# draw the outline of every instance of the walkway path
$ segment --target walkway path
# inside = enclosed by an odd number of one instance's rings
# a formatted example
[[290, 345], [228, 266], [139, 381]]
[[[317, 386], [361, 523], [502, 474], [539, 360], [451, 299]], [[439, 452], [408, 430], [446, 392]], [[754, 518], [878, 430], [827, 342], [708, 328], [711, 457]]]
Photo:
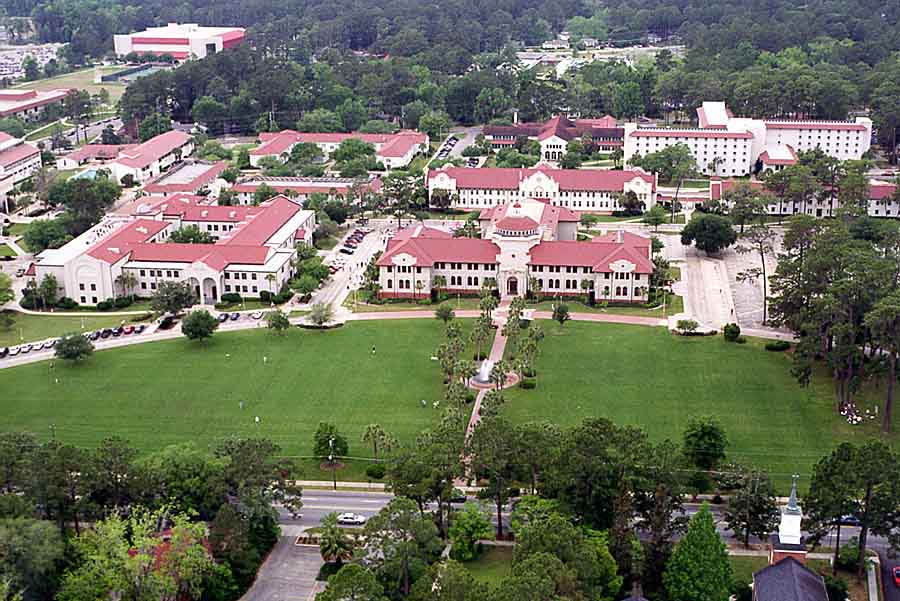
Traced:
[[[501, 312], [509, 306], [509, 302], [505, 300], [505, 307], [503, 302], [495, 312], [494, 321], [497, 328], [489, 356], [489, 360], [495, 364], [503, 359], [507, 338], [502, 332], [503, 326], [506, 321]], [[470, 436], [481, 419], [480, 411], [482, 402], [488, 391], [486, 390], [480, 390], [477, 395], [473, 407], [472, 413], [467, 427], [466, 436]]]

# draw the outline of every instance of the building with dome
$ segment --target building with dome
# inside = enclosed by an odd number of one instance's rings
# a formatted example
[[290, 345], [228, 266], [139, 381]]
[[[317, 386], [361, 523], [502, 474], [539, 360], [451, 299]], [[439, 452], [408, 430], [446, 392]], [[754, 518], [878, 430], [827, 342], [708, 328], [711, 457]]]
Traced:
[[650, 238], [619, 230], [595, 237], [590, 241], [577, 241], [578, 214], [567, 208], [556, 206], [545, 200], [524, 199], [482, 210], [479, 217], [481, 238], [461, 238], [443, 230], [417, 225], [399, 231], [378, 261], [380, 294], [383, 298], [425, 298], [435, 289], [452, 294], [476, 295], [487, 278], [493, 279], [503, 298], [525, 296], [531, 286], [537, 285], [544, 296], [559, 297], [583, 295], [590, 289], [599, 301], [646, 303], [650, 276], [653, 270]]

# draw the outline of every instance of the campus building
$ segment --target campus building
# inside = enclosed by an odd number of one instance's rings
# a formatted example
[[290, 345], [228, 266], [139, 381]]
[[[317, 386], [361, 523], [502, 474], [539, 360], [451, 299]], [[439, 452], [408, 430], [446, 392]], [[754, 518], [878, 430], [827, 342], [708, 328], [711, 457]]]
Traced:
[[86, 144], [65, 155], [58, 157], [56, 161], [57, 168], [61, 170], [72, 170], [89, 163], [96, 165], [102, 165], [115, 159], [123, 152], [129, 151], [137, 146], [137, 144]]
[[450, 195], [452, 208], [468, 210], [487, 208], [529, 198], [544, 199], [553, 205], [567, 208], [574, 211], [607, 214], [622, 209], [617, 200], [617, 195], [633, 191], [648, 211], [656, 202], [657, 178], [641, 169], [621, 170], [564, 170], [539, 166], [531, 169], [501, 168], [489, 168], [477, 169], [446, 167], [429, 171], [427, 185], [430, 197], [438, 190], [443, 190]]
[[134, 182], [140, 184], [158, 176], [167, 169], [192, 153], [194, 148], [192, 137], [186, 133], [172, 130], [155, 137], [139, 145], [120, 150], [116, 158], [107, 164], [115, 179], [120, 182], [129, 175]]
[[43, 91], [23, 89], [8, 89], [0, 90], [0, 118], [14, 117], [24, 121], [32, 121], [40, 119], [44, 114], [47, 108], [52, 105], [60, 105], [65, 97], [74, 90], [67, 88], [61, 88], [52, 90]]
[[271, 157], [286, 163], [294, 146], [300, 143], [315, 143], [327, 158], [346, 139], [355, 138], [371, 144], [375, 147], [375, 157], [387, 169], [405, 168], [418, 153], [427, 153], [429, 149], [429, 138], [426, 134], [408, 130], [402, 130], [393, 134], [329, 133], [302, 133], [291, 130], [285, 130], [275, 133], [262, 132], [258, 135], [262, 144], [249, 152], [252, 167], [259, 167], [259, 161], [266, 157]]
[[598, 119], [573, 119], [563, 116], [557, 116], [543, 123], [520, 123], [509, 126], [486, 125], [483, 130], [485, 138], [495, 150], [515, 145], [517, 139], [523, 137], [539, 141], [541, 148], [541, 159], [551, 161], [560, 160], [566, 153], [566, 148], [569, 141], [589, 137], [598, 147], [600, 151], [609, 152], [623, 147], [625, 129], [618, 126], [614, 117], [608, 115]]
[[143, 189], [147, 194], [167, 196], [177, 194], [203, 195], [210, 194], [216, 197], [220, 190], [229, 185], [221, 176], [228, 166], [227, 161], [220, 161], [214, 162], [198, 160], [189, 160], [180, 163], [145, 184]]
[[382, 184], [379, 177], [371, 177], [363, 179], [328, 177], [285, 177], [251, 176], [237, 181], [230, 189], [236, 193], [237, 202], [242, 205], [254, 204], [256, 190], [264, 184], [278, 193], [286, 195], [300, 202], [305, 201], [311, 195], [317, 193], [326, 194], [331, 198], [346, 197], [353, 193], [360, 194], [380, 192]]
[[[817, 197], [802, 202], [780, 199], [772, 192], [765, 189], [762, 182], [758, 181], [743, 182], [738, 180], [711, 180], [709, 191], [709, 200], [724, 201], [727, 206], [728, 192], [743, 183], [749, 185], [766, 199], [765, 212], [770, 215], [784, 215], [805, 214], [815, 217], [835, 217], [840, 206], [836, 193], [832, 195], [826, 191]], [[900, 193], [898, 193], [896, 184], [873, 179], [869, 181], [869, 196], [867, 208], [868, 215], [874, 217], [883, 217], [900, 218]]]
[[724, 102], [705, 102], [697, 111], [699, 128], [645, 128], [633, 123], [625, 125], [624, 158], [626, 162], [638, 155], [643, 156], [677, 144], [685, 144], [694, 156], [697, 170], [707, 175], [722, 176], [742, 176], [771, 169], [777, 170], [796, 163], [798, 153], [819, 148], [826, 154], [840, 160], [859, 159], [870, 149], [872, 133], [872, 121], [865, 117], [858, 117], [853, 121], [834, 121], [768, 120], [734, 117]]
[[37, 147], [25, 142], [21, 139], [15, 138], [6, 133], [0, 132], [0, 195], [4, 196], [18, 183], [28, 178], [41, 167], [41, 152]]
[[193, 58], [201, 59], [207, 56], [238, 45], [244, 41], [245, 29], [238, 27], [202, 27], [197, 24], [186, 24], [170, 23], [163, 27], [155, 27], [139, 32], [114, 36], [114, 45], [116, 56], [123, 57], [132, 53], [157, 56], [169, 55], [178, 60]]
[[545, 297], [584, 296], [592, 290], [596, 298], [613, 302], [646, 303], [650, 278], [653, 269], [650, 239], [621, 230], [596, 237], [588, 242], [577, 242], [578, 215], [566, 208], [554, 206], [546, 201], [527, 198], [483, 210], [479, 220], [483, 238], [455, 237], [448, 232], [419, 225], [401, 230], [388, 243], [385, 251], [378, 261], [380, 293], [384, 298], [424, 298], [435, 288], [450, 294], [476, 295], [487, 278], [493, 279], [504, 299], [524, 295], [535, 285]]
[[[277, 293], [292, 274], [291, 264], [297, 244], [310, 244], [316, 224], [314, 212], [303, 210], [300, 205], [283, 196], [275, 197], [257, 207], [235, 207], [210, 205], [207, 198], [187, 195], [177, 195], [141, 205], [134, 215], [109, 215], [100, 223], [59, 249], [48, 249], [39, 254], [33, 270], [39, 283], [46, 274], [53, 275], [59, 284], [59, 293], [83, 304], [92, 305], [127, 293], [149, 298], [163, 281], [189, 282], [197, 295], [206, 304], [218, 303], [223, 293], [239, 293], [246, 297], [258, 297], [261, 290]], [[211, 234], [216, 241], [211, 244], [172, 243], [168, 241], [173, 232], [187, 226], [195, 226]]]

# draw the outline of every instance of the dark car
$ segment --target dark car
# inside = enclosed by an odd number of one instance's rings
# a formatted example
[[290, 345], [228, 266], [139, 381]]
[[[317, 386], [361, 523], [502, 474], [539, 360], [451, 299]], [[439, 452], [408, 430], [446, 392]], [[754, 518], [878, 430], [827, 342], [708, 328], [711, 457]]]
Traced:
[[120, 337], [123, 333], [123, 328], [121, 327], [117, 327], [112, 330], [112, 333], [113, 337]]
[[355, 252], [351, 249], [347, 248], [342, 248], [338, 251], [341, 253], [349, 255], [351, 255]]
[[100, 337], [103, 339], [109, 338], [113, 333], [112, 329], [106, 328], [100, 332]]
[[95, 341], [99, 339], [101, 335], [100, 331], [93, 331], [88, 334], [88, 339], [92, 341]]
[[855, 515], [849, 514], [840, 517], [840, 518], [834, 522], [843, 526], [852, 526], [857, 527], [861, 525], [861, 522]]
[[135, 334], [139, 334], [146, 330], [146, 324], [140, 324], [135, 327]]
[[230, 319], [233, 321], [235, 321], [239, 319], [240, 317], [240, 313], [236, 312], [234, 312], [230, 314]]
[[5, 358], [9, 353], [9, 348], [7, 347], [3, 347], [1, 348], [0, 349], [0, 358]]
[[468, 500], [466, 494], [458, 489], [454, 489], [451, 494], [450, 500], [449, 498], [450, 503], [454, 503], [459, 504], [464, 503]]
[[217, 318], [217, 319], [220, 323], [223, 322], [227, 321], [229, 318], [229, 314], [225, 313], [220, 313]]

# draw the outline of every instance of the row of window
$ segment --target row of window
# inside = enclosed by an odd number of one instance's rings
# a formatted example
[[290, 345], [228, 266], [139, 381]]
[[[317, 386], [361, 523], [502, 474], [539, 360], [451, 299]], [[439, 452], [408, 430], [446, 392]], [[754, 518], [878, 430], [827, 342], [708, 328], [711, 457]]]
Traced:
[[[226, 271], [224, 274], [224, 279], [227, 280], [231, 279], [240, 280], [247, 280], [247, 272], [240, 272], [232, 273]], [[257, 273], [251, 272], [250, 275], [250, 280], [257, 280]]]
[[258, 288], [255, 284], [248, 289], [248, 285], [236, 285], [224, 284], [225, 292], [247, 292], [251, 291], [254, 293], [258, 293]]
[[[163, 277], [163, 270], [157, 270], [153, 269], [147, 270], [141, 269], [138, 274], [142, 277], [146, 276], [145, 275], [145, 271], [149, 271], [149, 277]], [[170, 278], [179, 278], [180, 274], [180, 270], [165, 270], [165, 277]]]

